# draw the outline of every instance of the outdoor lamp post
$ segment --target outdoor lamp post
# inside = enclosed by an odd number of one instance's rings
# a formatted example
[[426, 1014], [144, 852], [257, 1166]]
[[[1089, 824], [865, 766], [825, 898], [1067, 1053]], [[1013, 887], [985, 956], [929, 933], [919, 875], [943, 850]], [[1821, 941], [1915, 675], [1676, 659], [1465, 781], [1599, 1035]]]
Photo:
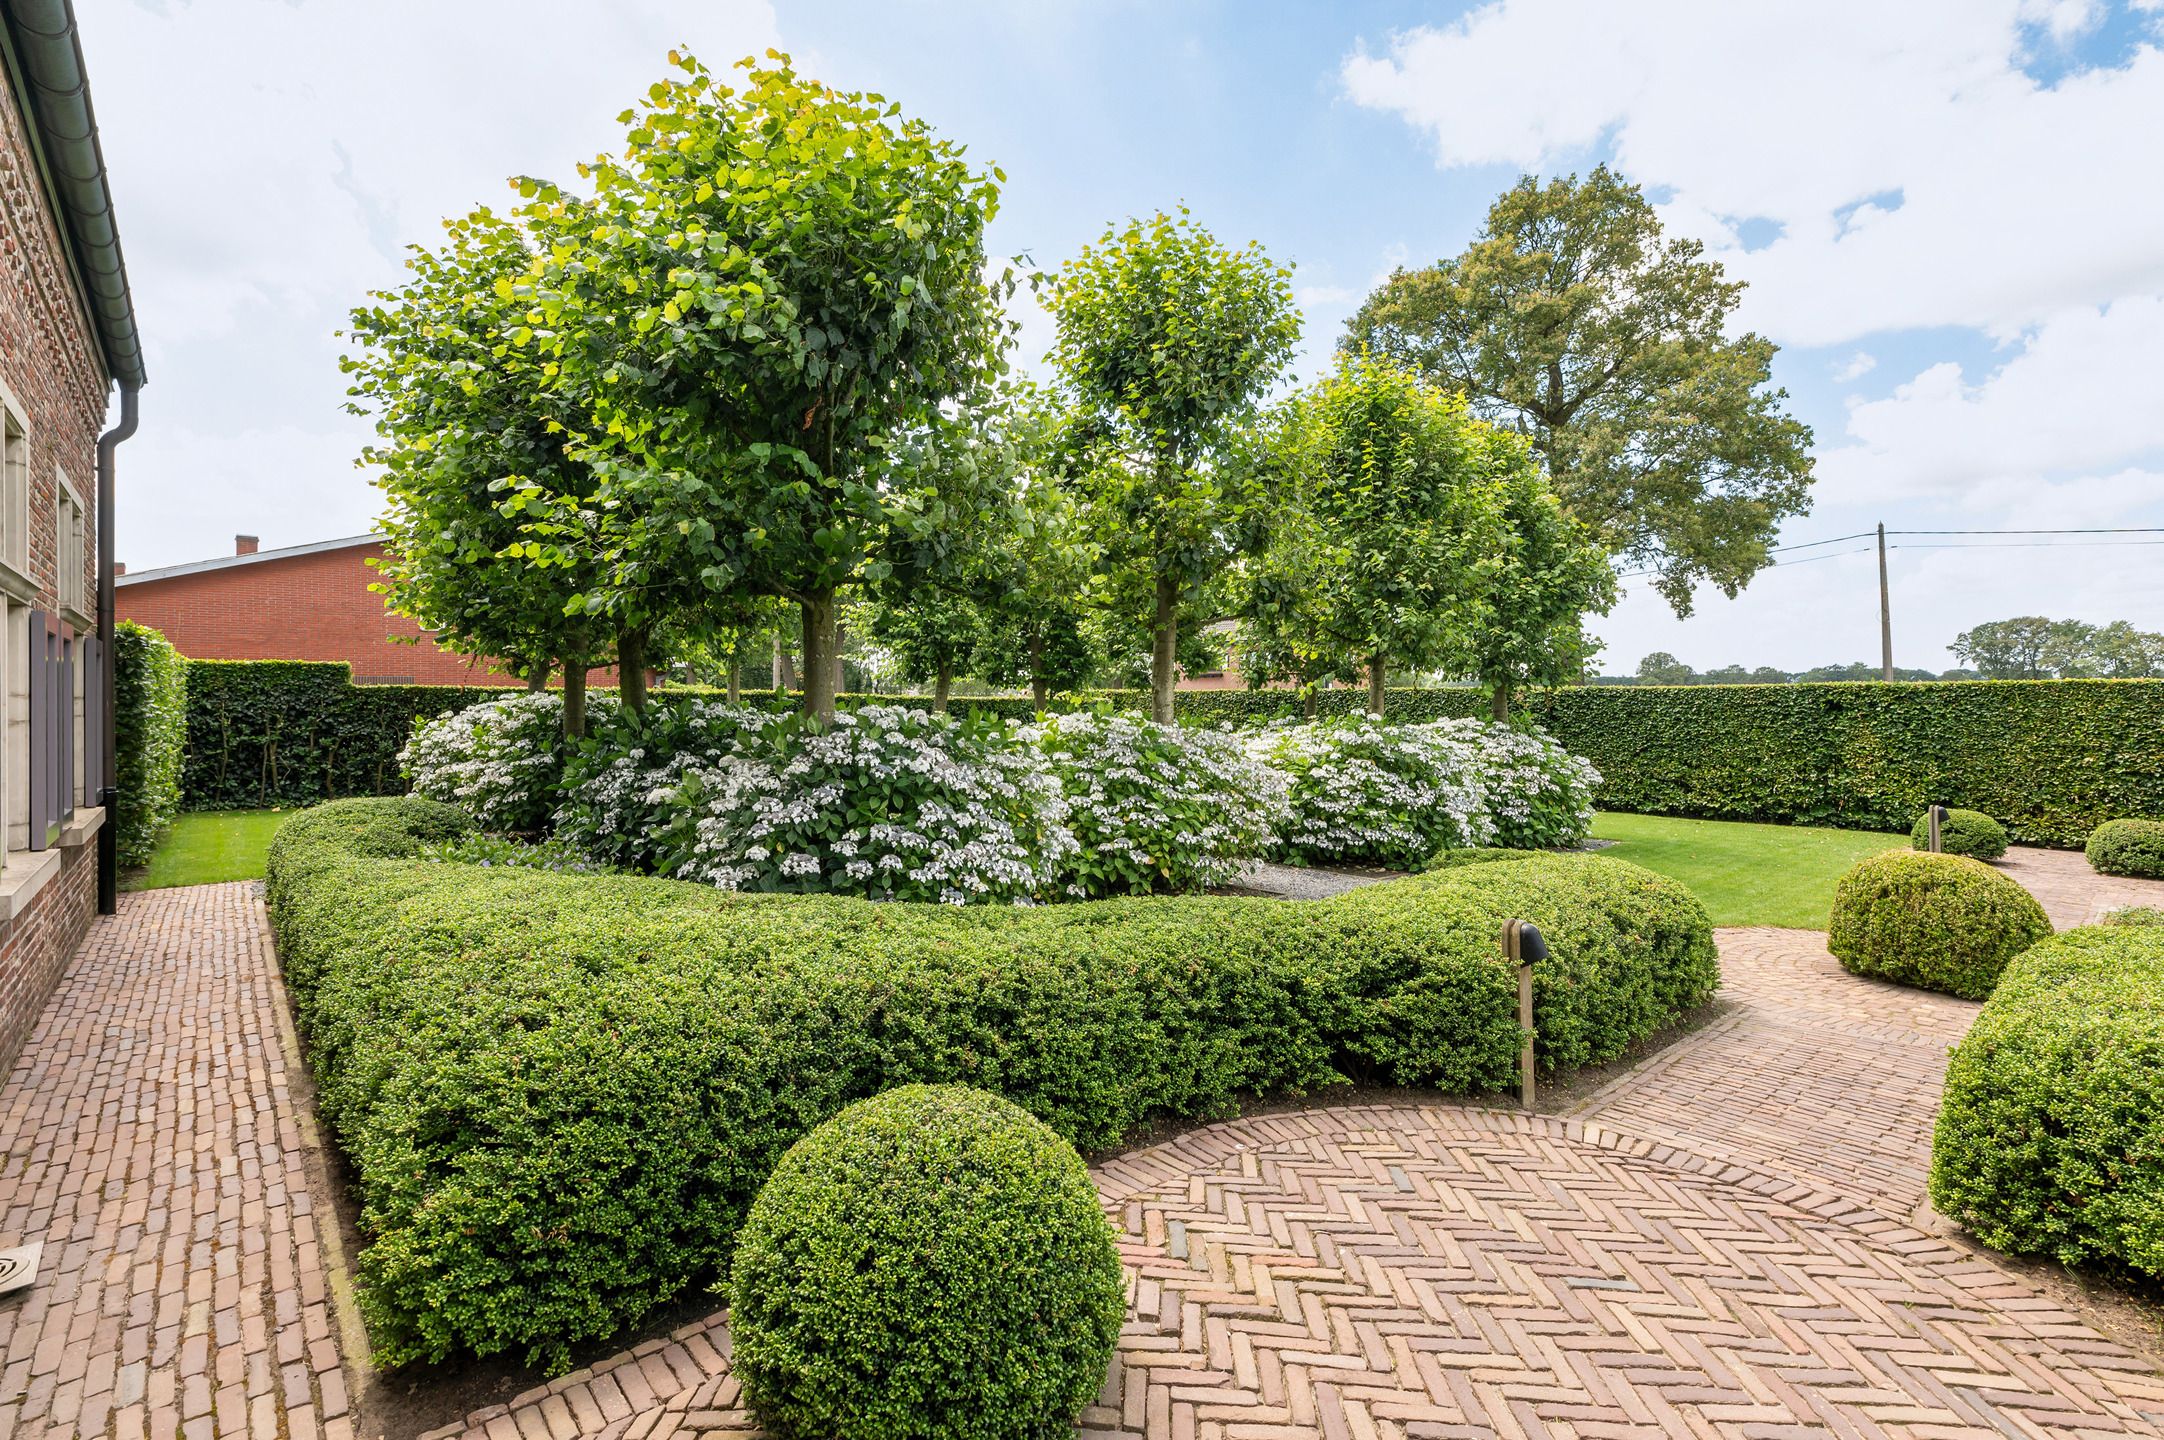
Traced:
[[1520, 1107], [1531, 1110], [1535, 1102], [1533, 1014], [1533, 964], [1549, 958], [1545, 940], [1538, 928], [1529, 921], [1514, 919], [1506, 921], [1502, 935], [1504, 957], [1516, 967], [1518, 983], [1518, 1020], [1523, 1035], [1520, 1057]]
[[1932, 804], [1927, 812], [1928, 845], [1930, 853], [1941, 853], [1942, 845], [1942, 826], [1948, 815], [1946, 808], [1938, 804]]

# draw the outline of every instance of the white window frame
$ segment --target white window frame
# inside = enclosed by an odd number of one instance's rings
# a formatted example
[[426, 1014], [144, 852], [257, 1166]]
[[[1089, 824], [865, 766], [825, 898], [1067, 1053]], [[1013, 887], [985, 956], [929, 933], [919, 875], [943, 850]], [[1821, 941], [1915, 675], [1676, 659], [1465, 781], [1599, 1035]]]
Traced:
[[81, 496], [62, 468], [56, 467], [54, 539], [57, 564], [54, 590], [57, 609], [75, 629], [82, 630], [92, 625], [88, 611], [85, 546], [87, 535], [86, 510]]
[[0, 383], [0, 590], [28, 605], [37, 602], [37, 585], [31, 573], [30, 518], [31, 433], [25, 412], [5, 385]]

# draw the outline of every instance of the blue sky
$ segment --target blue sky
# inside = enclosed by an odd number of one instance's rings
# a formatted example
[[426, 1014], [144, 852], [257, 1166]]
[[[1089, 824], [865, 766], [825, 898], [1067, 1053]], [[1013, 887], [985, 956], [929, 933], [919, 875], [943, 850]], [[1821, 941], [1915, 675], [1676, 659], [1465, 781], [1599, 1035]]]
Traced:
[[[143, 435], [125, 451], [119, 554], [136, 568], [225, 554], [236, 531], [282, 546], [366, 530], [376, 497], [351, 462], [366, 432], [341, 410], [335, 327], [361, 291], [396, 277], [399, 248], [521, 171], [568, 174], [574, 158], [612, 143], [613, 118], [683, 41], [714, 65], [772, 43], [833, 84], [878, 89], [1009, 173], [994, 246], [1053, 266], [1117, 217], [1183, 203], [1228, 241], [1255, 239], [1295, 267], [1307, 325], [1301, 375], [1323, 364], [1347, 313], [1392, 264], [1426, 264], [1467, 244], [1494, 194], [1525, 170], [1557, 174], [1607, 160], [1647, 187], [1672, 229], [1699, 237], [1750, 287], [1741, 321], [1782, 344], [1775, 374], [1818, 437], [1819, 501], [1784, 537], [1798, 543], [1865, 530], [2164, 525], [2164, 188], [2153, 183], [2164, 120], [2164, 0], [1828, 0], [1736, 6], [1717, 0], [1503, 0], [1494, 4], [1047, 3], [476, 0], [142, 0], [85, 8], [86, 49], [152, 368]], [[1977, 621], [2033, 612], [2164, 627], [2164, 546], [1926, 550], [1913, 538], [1893, 556], [1897, 660], [1939, 669], [1954, 633]], [[1687, 622], [1640, 589], [1600, 626], [1614, 671], [1659, 648], [1697, 664], [1803, 666], [1877, 657], [1874, 560], [1834, 545], [1760, 576], [1737, 602], [1708, 594]], [[1047, 329], [1028, 316], [1024, 349], [1041, 350]]]

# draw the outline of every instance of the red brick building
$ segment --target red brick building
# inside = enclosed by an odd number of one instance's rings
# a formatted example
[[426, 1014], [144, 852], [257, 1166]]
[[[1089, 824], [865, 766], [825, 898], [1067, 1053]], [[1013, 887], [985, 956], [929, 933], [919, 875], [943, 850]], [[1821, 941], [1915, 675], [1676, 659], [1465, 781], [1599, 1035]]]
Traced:
[[[6, 699], [0, 741], [0, 1070], [13, 1059], [98, 908], [114, 903], [113, 829], [105, 824], [112, 784], [110, 681], [101, 634], [109, 634], [110, 501], [116, 449], [133, 431], [143, 363], [74, 16], [68, 0], [0, 0], [0, 354], [0, 684]], [[121, 423], [101, 435], [114, 385], [121, 391]]]
[[380, 536], [360, 536], [264, 551], [252, 536], [237, 536], [233, 556], [116, 576], [117, 615], [160, 631], [184, 655], [192, 659], [279, 659], [347, 662], [357, 684], [468, 684], [507, 681], [507, 676], [489, 663], [445, 649], [410, 619], [387, 612], [383, 598], [367, 588], [380, 578], [369, 562], [385, 554]]

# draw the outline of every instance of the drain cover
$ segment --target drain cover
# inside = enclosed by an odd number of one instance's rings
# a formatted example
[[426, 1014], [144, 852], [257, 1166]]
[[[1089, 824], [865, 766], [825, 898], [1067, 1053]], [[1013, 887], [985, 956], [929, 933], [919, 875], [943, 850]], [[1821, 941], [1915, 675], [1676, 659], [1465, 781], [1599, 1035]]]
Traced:
[[0, 1252], [0, 1295], [27, 1287], [35, 1281], [42, 1250], [42, 1242], [34, 1242], [24, 1246]]

